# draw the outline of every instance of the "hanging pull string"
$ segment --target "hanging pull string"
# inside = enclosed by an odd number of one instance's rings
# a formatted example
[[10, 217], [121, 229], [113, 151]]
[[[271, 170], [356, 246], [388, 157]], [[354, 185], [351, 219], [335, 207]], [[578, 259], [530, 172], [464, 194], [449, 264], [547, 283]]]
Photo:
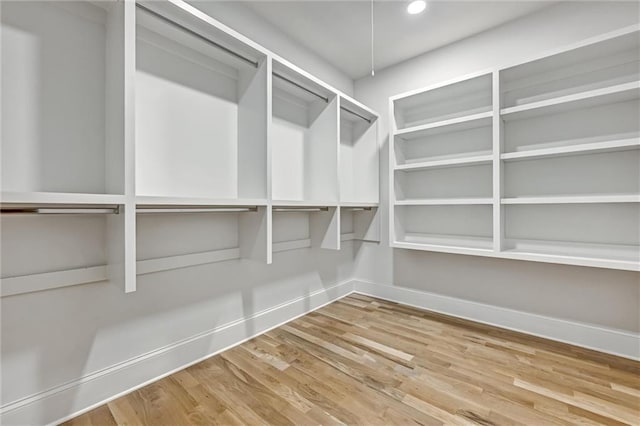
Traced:
[[375, 76], [374, 61], [374, 0], [371, 0], [370, 4], [371, 24], [371, 77]]

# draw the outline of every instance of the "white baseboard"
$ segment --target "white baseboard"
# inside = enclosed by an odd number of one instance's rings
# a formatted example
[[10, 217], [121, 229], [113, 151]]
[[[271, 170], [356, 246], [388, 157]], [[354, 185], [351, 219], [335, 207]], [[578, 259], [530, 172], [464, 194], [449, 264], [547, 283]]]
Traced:
[[640, 335], [633, 333], [537, 315], [406, 288], [356, 280], [349, 280], [257, 313], [252, 316], [229, 323], [80, 378], [0, 407], [0, 424], [9, 425], [40, 424], [54, 424], [70, 419], [116, 398], [210, 357], [355, 292], [427, 310], [449, 315], [616, 355], [636, 360], [640, 359]]
[[246, 341], [352, 293], [353, 289], [353, 281], [349, 280], [328, 288], [320, 290], [303, 297], [283, 303], [245, 318], [218, 327], [99, 371], [89, 374], [78, 379], [5, 405], [0, 408], [0, 425], [19, 425], [56, 424], [70, 419], [116, 398]]
[[355, 279], [354, 284], [355, 292], [431, 311], [503, 328], [578, 346], [635, 360], [640, 360], [640, 334], [534, 314], [509, 309], [421, 291], [395, 286], [379, 284]]

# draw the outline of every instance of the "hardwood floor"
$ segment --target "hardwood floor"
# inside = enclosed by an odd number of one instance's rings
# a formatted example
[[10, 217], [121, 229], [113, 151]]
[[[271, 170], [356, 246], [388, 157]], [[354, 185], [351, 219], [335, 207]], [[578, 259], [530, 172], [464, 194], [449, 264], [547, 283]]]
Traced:
[[386, 425], [447, 424], [498, 425], [514, 424], [539, 425], [581, 424], [640, 425], [640, 363], [467, 321], [452, 318], [360, 295], [352, 295], [241, 345], [122, 397], [70, 421], [67, 425], [210, 425], [331, 425], [335, 424]]

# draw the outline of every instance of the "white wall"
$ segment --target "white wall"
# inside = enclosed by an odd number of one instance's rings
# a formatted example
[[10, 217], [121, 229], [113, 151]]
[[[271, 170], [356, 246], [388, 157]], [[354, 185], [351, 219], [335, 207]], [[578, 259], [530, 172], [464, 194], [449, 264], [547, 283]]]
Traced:
[[[273, 254], [273, 265], [237, 260], [139, 276], [137, 292], [127, 294], [105, 282], [77, 286], [0, 298], [1, 365], [0, 407], [25, 398], [25, 406], [3, 414], [2, 424], [37, 424], [54, 421], [123, 390], [252, 335], [276, 322], [316, 307], [351, 290], [349, 282], [353, 274], [354, 244], [344, 241], [342, 251], [303, 249]], [[348, 94], [353, 92], [352, 80], [282, 35], [274, 28], [230, 5], [211, 5], [214, 17], [224, 12], [224, 21], [270, 49]], [[157, 358], [182, 350], [180, 344], [191, 352], [152, 365], [149, 356]], [[229, 324], [231, 332], [212, 333], [216, 329]], [[44, 253], [32, 255], [32, 262], [43, 262]], [[189, 339], [198, 343], [197, 351], [187, 344]]]
[[388, 97], [403, 92], [521, 59], [638, 22], [640, 5], [636, 2], [617, 3], [607, 2], [567, 2], [551, 6], [528, 16], [377, 72], [374, 78], [366, 77], [355, 82], [356, 98], [381, 113], [382, 170], [383, 230], [383, 243], [377, 248], [369, 246], [360, 252], [356, 274], [358, 278], [380, 284], [390, 284], [516, 310], [573, 321], [634, 332], [640, 331], [640, 274], [631, 272], [424, 252], [388, 248], [388, 220], [387, 216], [388, 192]]
[[193, 6], [201, 10], [240, 33], [256, 41], [266, 48], [274, 52], [348, 95], [353, 96], [353, 80], [345, 74], [324, 60], [312, 51], [293, 40], [270, 23], [264, 20], [241, 1], [195, 0], [188, 0]]
[[[65, 391], [39, 400], [38, 412], [29, 414], [30, 418], [56, 420], [55, 413], [72, 413], [93, 397], [79, 388], [59, 386], [87, 377], [107, 394], [111, 391], [99, 378], [101, 369], [123, 367], [121, 363], [179, 342], [228, 323], [246, 318], [291, 300], [319, 292], [353, 276], [352, 243], [345, 243], [341, 252], [307, 249], [276, 254], [273, 265], [234, 261], [147, 275], [139, 279], [137, 292], [126, 295], [104, 282], [4, 298], [0, 299], [2, 404], [53, 389]], [[536, 313], [634, 331], [638, 330], [639, 294], [638, 274], [585, 268], [388, 249], [386, 239], [379, 245], [361, 245], [357, 262], [357, 277], [385, 284], [394, 284]], [[505, 59], [514, 60], [520, 55], [527, 55], [632, 23], [638, 16], [637, 4], [568, 3], [558, 6], [377, 73], [375, 79], [360, 79], [356, 85], [357, 98], [383, 114], [381, 130], [385, 150], [387, 142], [387, 97], [393, 94], [491, 66]], [[215, 17], [224, 12], [223, 21], [347, 93], [351, 92], [348, 78], [266, 25], [232, 6], [211, 4], [211, 12]], [[239, 336], [249, 336], [264, 324], [248, 321], [240, 324]], [[220, 346], [218, 334], [207, 335], [202, 351]], [[386, 157], [383, 153], [383, 201], [387, 196]], [[137, 380], [133, 369], [121, 371]], [[312, 308], [308, 299], [303, 299], [302, 308]]]

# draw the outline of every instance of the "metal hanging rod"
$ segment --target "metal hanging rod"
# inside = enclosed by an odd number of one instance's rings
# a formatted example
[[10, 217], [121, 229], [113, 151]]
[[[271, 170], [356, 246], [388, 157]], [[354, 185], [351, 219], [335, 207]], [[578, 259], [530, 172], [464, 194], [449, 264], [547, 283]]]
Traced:
[[274, 71], [273, 76], [278, 78], [304, 91], [328, 103], [329, 102], [329, 98], [314, 91], [292, 80], [287, 77], [280, 74]]
[[343, 209], [351, 211], [371, 211], [372, 209], [372, 207], [343, 207]]
[[281, 207], [273, 208], [274, 213], [275, 212], [324, 212], [329, 210], [329, 208], [327, 207], [297, 207], [293, 206], [291, 207]]
[[[314, 91], [294, 81], [283, 75], [273, 71], [273, 76], [278, 78], [306, 92], [328, 103], [329, 102], [329, 98]], [[360, 114], [345, 107], [341, 106], [340, 109], [351, 114], [360, 118], [371, 124], [371, 119]]]
[[370, 123], [373, 121], [367, 117], [364, 116], [345, 107], [341, 106], [340, 108], [344, 111], [360, 118]]
[[257, 212], [257, 207], [205, 207], [190, 208], [180, 207], [174, 208], [137, 208], [135, 213], [230, 213], [253, 212]]
[[1, 214], [119, 214], [119, 207], [110, 208], [98, 208], [76, 207], [51, 207], [41, 208], [37, 207], [29, 208], [17, 208], [1, 209]]
[[214, 46], [230, 55], [247, 63], [256, 68], [260, 65], [258, 62], [234, 51], [229, 48], [194, 31], [140, 4], [136, 2], [136, 6], [141, 9], [159, 19], [201, 40]]
[[[233, 50], [190, 29], [136, 2], [136, 6], [141, 9], [159, 19], [221, 50], [232, 56], [249, 64], [256, 68], [259, 66], [259, 62], [254, 60], [234, 51]], [[321, 99], [325, 102], [329, 102], [329, 98], [318, 93], [276, 72], [272, 72], [274, 76], [295, 86], [304, 91]], [[341, 109], [370, 123], [371, 123], [371, 119], [360, 114], [345, 107], [341, 107]]]

